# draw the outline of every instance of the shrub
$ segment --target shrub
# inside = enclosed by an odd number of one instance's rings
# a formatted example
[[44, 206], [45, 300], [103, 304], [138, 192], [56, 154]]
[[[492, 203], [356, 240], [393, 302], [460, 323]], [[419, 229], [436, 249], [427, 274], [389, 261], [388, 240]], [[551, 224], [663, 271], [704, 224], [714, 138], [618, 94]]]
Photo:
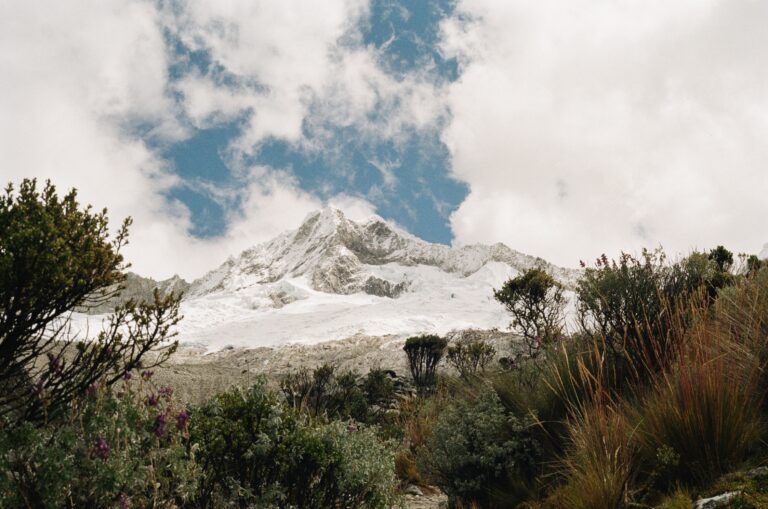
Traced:
[[468, 379], [474, 376], [479, 372], [484, 372], [495, 356], [495, 348], [490, 344], [484, 341], [471, 331], [466, 331], [447, 349], [447, 360], [458, 372], [462, 378]]
[[368, 407], [365, 395], [358, 382], [358, 377], [355, 373], [348, 371], [337, 375], [332, 365], [324, 364], [313, 371], [311, 375], [306, 368], [284, 376], [279, 384], [288, 405], [294, 409], [308, 413], [313, 416], [324, 415], [331, 418], [354, 418], [363, 422], [367, 419]]
[[392, 455], [384, 444], [377, 439], [373, 431], [359, 427], [350, 428], [338, 422], [325, 425], [315, 424], [280, 403], [274, 395], [266, 389], [263, 381], [246, 390], [235, 389], [219, 395], [195, 411], [190, 434], [197, 448], [197, 457], [205, 473], [200, 504], [215, 507], [230, 504], [241, 506], [318, 507], [386, 507], [391, 500], [395, 481]]
[[27, 422], [11, 426], [6, 421], [0, 432], [0, 507], [173, 507], [190, 502], [195, 497], [200, 471], [188, 452], [187, 433], [188, 413], [174, 402], [167, 387], [156, 393], [143, 382], [128, 382], [118, 391], [114, 388], [94, 387], [90, 394], [74, 401], [69, 411], [56, 422], [40, 426]]
[[639, 259], [624, 252], [618, 261], [609, 261], [605, 255], [598, 259], [594, 268], [587, 268], [577, 285], [578, 315], [583, 333], [593, 336], [613, 352], [625, 356], [638, 371], [655, 370], [663, 366], [668, 357], [668, 353], [681, 340], [690, 321], [686, 313], [692, 302], [723, 284], [717, 260], [701, 253], [694, 253], [677, 263], [669, 264], [662, 249], [652, 252], [645, 250]]
[[366, 376], [363, 382], [362, 387], [364, 394], [369, 405], [384, 406], [390, 404], [395, 397], [395, 390], [393, 381], [387, 372], [381, 369], [371, 369]]
[[544, 269], [534, 268], [528, 270], [522, 274], [505, 282], [501, 289], [494, 291], [494, 297], [513, 315], [512, 328], [523, 337], [528, 350], [528, 358], [536, 358], [544, 347], [552, 344], [562, 337], [564, 330], [564, 309], [566, 302], [562, 286], [550, 275]]
[[445, 339], [435, 335], [423, 335], [408, 338], [404, 346], [404, 350], [408, 358], [409, 368], [415, 384], [422, 392], [431, 390], [435, 387], [437, 380], [436, 370], [438, 365], [444, 354], [447, 344]]
[[481, 507], [512, 507], [529, 495], [526, 483], [532, 479], [539, 457], [539, 444], [530, 437], [529, 427], [534, 423], [531, 417], [520, 418], [506, 414], [496, 394], [486, 387], [475, 399], [462, 401], [444, 411], [437, 419], [426, 447], [420, 453], [421, 469], [429, 473], [431, 478], [446, 493], [453, 504], [459, 502], [466, 505], [474, 503]]
[[97, 304], [119, 292], [125, 266], [120, 250], [127, 243], [130, 220], [126, 220], [113, 239], [109, 235], [106, 210], [96, 214], [88, 207], [80, 207], [75, 190], [60, 199], [50, 182], [39, 192], [35, 180], [23, 180], [17, 195], [10, 184], [0, 199], [0, 417], [17, 422], [27, 420], [39, 423], [65, 410], [72, 399], [80, 396], [92, 383], [111, 385], [140, 363], [149, 351], [156, 350], [155, 364], [162, 363], [175, 348], [175, 343], [160, 351], [156, 348], [173, 335], [169, 331], [178, 321], [179, 296], [156, 296], [153, 303], [129, 302], [116, 310], [105, 329], [89, 342], [67, 341], [69, 313], [77, 307]]
[[396, 454], [394, 459], [395, 463], [395, 473], [397, 478], [404, 484], [422, 484], [422, 479], [416, 463], [416, 459], [412, 451], [406, 449], [400, 451]]

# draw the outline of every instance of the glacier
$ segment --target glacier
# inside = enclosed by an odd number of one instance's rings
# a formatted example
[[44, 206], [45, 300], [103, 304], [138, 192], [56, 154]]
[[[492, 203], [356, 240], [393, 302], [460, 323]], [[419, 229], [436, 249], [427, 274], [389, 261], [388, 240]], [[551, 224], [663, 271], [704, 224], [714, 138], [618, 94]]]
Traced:
[[[518, 252], [502, 244], [454, 247], [430, 243], [414, 236], [377, 216], [358, 222], [347, 218], [341, 210], [329, 207], [309, 215], [298, 228], [246, 250], [189, 284], [181, 309], [184, 318], [177, 328], [180, 343], [215, 350], [228, 346], [251, 348], [299, 343], [314, 343], [357, 336], [409, 335], [421, 333], [445, 334], [449, 331], [468, 328], [505, 329], [509, 324], [509, 316], [493, 297], [493, 291], [506, 280], [529, 268], [542, 267], [571, 290], [581, 271], [554, 266], [542, 259]], [[75, 322], [85, 325], [101, 317], [80, 315]]]

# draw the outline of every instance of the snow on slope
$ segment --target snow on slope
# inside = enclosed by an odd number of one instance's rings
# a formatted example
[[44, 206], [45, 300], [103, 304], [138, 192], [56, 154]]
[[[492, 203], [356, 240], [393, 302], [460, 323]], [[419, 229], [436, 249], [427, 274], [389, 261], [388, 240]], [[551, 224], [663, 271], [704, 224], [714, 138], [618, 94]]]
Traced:
[[[444, 333], [454, 329], [508, 327], [510, 317], [493, 298], [493, 293], [506, 279], [534, 266], [542, 267], [567, 286], [572, 287], [580, 271], [559, 268], [544, 261], [513, 250], [502, 244], [468, 246], [456, 248], [429, 243], [407, 233], [375, 216], [364, 222], [351, 221], [334, 207], [309, 215], [298, 229], [287, 232], [266, 243], [250, 248], [191, 284], [182, 305], [183, 319], [178, 328], [180, 342], [199, 344], [213, 350], [228, 345], [248, 347], [271, 346], [295, 342], [317, 342], [361, 335]], [[77, 319], [95, 322], [99, 317]]]
[[763, 249], [759, 255], [759, 258], [764, 259], [768, 259], [768, 243], [766, 243], [763, 247]]
[[508, 278], [530, 267], [542, 266], [567, 285], [572, 284], [579, 271], [562, 269], [499, 244], [493, 246], [477, 245], [455, 248], [425, 242], [374, 216], [362, 224], [349, 220], [338, 209], [328, 208], [309, 216], [297, 230], [284, 233], [273, 240], [247, 250], [193, 283], [181, 310], [185, 317], [180, 326], [180, 339], [214, 348], [226, 345], [259, 346], [338, 339], [354, 335], [413, 334], [423, 332], [445, 333], [450, 329], [508, 327], [509, 317], [493, 298], [492, 289], [497, 288]]

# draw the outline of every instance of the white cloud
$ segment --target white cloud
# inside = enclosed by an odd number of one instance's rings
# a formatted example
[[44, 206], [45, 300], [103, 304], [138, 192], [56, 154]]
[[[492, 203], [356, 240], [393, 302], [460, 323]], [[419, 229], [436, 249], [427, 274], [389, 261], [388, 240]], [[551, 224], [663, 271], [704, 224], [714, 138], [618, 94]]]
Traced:
[[[236, 145], [241, 152], [250, 153], [265, 139], [275, 137], [301, 145], [306, 149], [328, 150], [324, 143], [331, 134], [323, 131], [327, 125], [358, 128], [359, 135], [381, 139], [403, 139], [408, 129], [435, 128], [435, 121], [446, 114], [442, 91], [428, 68], [397, 78], [382, 70], [378, 49], [362, 45], [359, 24], [369, 11], [365, 0], [257, 2], [244, 0], [231, 2], [211, 2], [195, 1], [176, 5], [164, 13], [164, 20], [190, 49], [208, 52], [217, 70], [208, 76], [193, 75], [182, 80], [176, 88], [183, 94], [185, 111], [198, 126], [247, 112], [251, 114], [243, 134]], [[309, 126], [318, 142], [310, 146], [303, 137], [304, 126]], [[225, 84], [218, 75], [223, 71], [235, 78]]]
[[458, 243], [503, 241], [515, 247], [569, 266], [605, 253], [663, 245], [674, 253], [723, 243], [738, 251], [757, 251], [767, 236], [758, 219], [768, 214], [768, 149], [765, 142], [768, 132], [768, 33], [762, 28], [768, 9], [764, 2], [690, 1], [679, 2], [513, 1], [485, 0], [459, 3], [459, 15], [443, 24], [443, 51], [459, 58], [463, 74], [447, 93], [452, 116], [443, 138], [451, 151], [454, 175], [470, 184], [471, 193], [451, 218]]
[[[25, 177], [50, 178], [59, 189], [79, 188], [81, 202], [109, 208], [113, 224], [130, 214], [134, 219], [130, 244], [124, 253], [136, 272], [160, 278], [177, 273], [188, 278], [199, 276], [233, 253], [297, 225], [308, 212], [323, 205], [321, 201], [298, 189], [295, 182], [283, 173], [246, 168], [238, 169], [246, 178], [240, 192], [246, 204], [243, 210], [231, 213], [229, 230], [218, 238], [201, 240], [190, 237], [191, 213], [181, 202], [168, 202], [164, 193], [180, 182], [152, 150], [131, 131], [134, 125], [156, 125], [155, 135], [171, 140], [185, 137], [185, 128], [176, 121], [178, 107], [168, 95], [168, 50], [162, 35], [167, 13], [158, 12], [154, 3], [123, 0], [82, 0], [64, 3], [35, 1], [2, 4], [0, 11], [0, 178], [4, 182], [17, 182]], [[268, 15], [259, 25], [247, 26], [247, 11], [224, 13], [243, 22], [233, 33], [216, 26], [221, 17], [203, 4], [192, 5], [202, 28], [192, 36], [216, 47], [218, 57], [235, 71], [251, 73], [275, 85], [281, 80], [306, 82], [314, 86], [323, 81], [323, 56], [340, 32], [347, 10], [345, 1], [336, 2], [310, 3], [285, 14], [272, 11], [275, 2], [263, 2]], [[294, 102], [304, 88], [254, 98], [246, 94], [232, 96], [231, 90], [212, 87], [201, 77], [193, 77], [181, 84], [187, 97], [186, 106], [195, 123], [215, 122], [217, 115], [234, 115], [249, 106], [270, 123], [289, 118], [285, 125], [268, 131], [274, 135], [293, 137], [303, 114], [302, 101]], [[362, 210], [363, 202], [340, 197], [354, 211]], [[220, 41], [211, 35], [205, 40], [206, 30], [223, 30]], [[234, 44], [238, 32], [245, 38]]]

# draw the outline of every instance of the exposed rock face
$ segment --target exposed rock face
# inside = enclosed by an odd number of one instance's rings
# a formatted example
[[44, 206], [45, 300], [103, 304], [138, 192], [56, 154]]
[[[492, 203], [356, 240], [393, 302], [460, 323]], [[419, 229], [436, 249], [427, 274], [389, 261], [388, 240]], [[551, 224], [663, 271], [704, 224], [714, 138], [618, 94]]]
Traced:
[[396, 298], [409, 289], [408, 281], [389, 281], [370, 273], [369, 267], [395, 263], [404, 266], [429, 266], [464, 277], [470, 276], [492, 261], [504, 263], [520, 271], [536, 266], [543, 267], [567, 286], [573, 285], [580, 271], [556, 267], [541, 259], [522, 254], [502, 244], [469, 246], [458, 248], [428, 243], [405, 232], [377, 217], [361, 223], [350, 220], [338, 209], [327, 208], [308, 217], [298, 229], [281, 235], [271, 241], [249, 249], [193, 283], [190, 292], [193, 297], [218, 292], [235, 291], [255, 285], [269, 284], [287, 278], [308, 276], [314, 290], [344, 295], [361, 292], [384, 297]]
[[165, 294], [172, 293], [186, 293], [191, 285], [176, 275], [171, 278], [161, 281], [156, 281], [150, 278], [145, 278], [133, 273], [127, 273], [126, 278], [122, 285], [124, 288], [120, 294], [113, 298], [105, 302], [100, 303], [95, 306], [85, 306], [79, 310], [92, 314], [110, 313], [116, 306], [124, 304], [132, 299], [141, 302], [152, 301], [154, 290], [159, 289], [161, 293]]
[[382, 297], [397, 298], [402, 293], [408, 289], [409, 283], [408, 281], [401, 281], [400, 283], [394, 284], [389, 281], [374, 276], [370, 276], [365, 282], [362, 289], [366, 294]]

